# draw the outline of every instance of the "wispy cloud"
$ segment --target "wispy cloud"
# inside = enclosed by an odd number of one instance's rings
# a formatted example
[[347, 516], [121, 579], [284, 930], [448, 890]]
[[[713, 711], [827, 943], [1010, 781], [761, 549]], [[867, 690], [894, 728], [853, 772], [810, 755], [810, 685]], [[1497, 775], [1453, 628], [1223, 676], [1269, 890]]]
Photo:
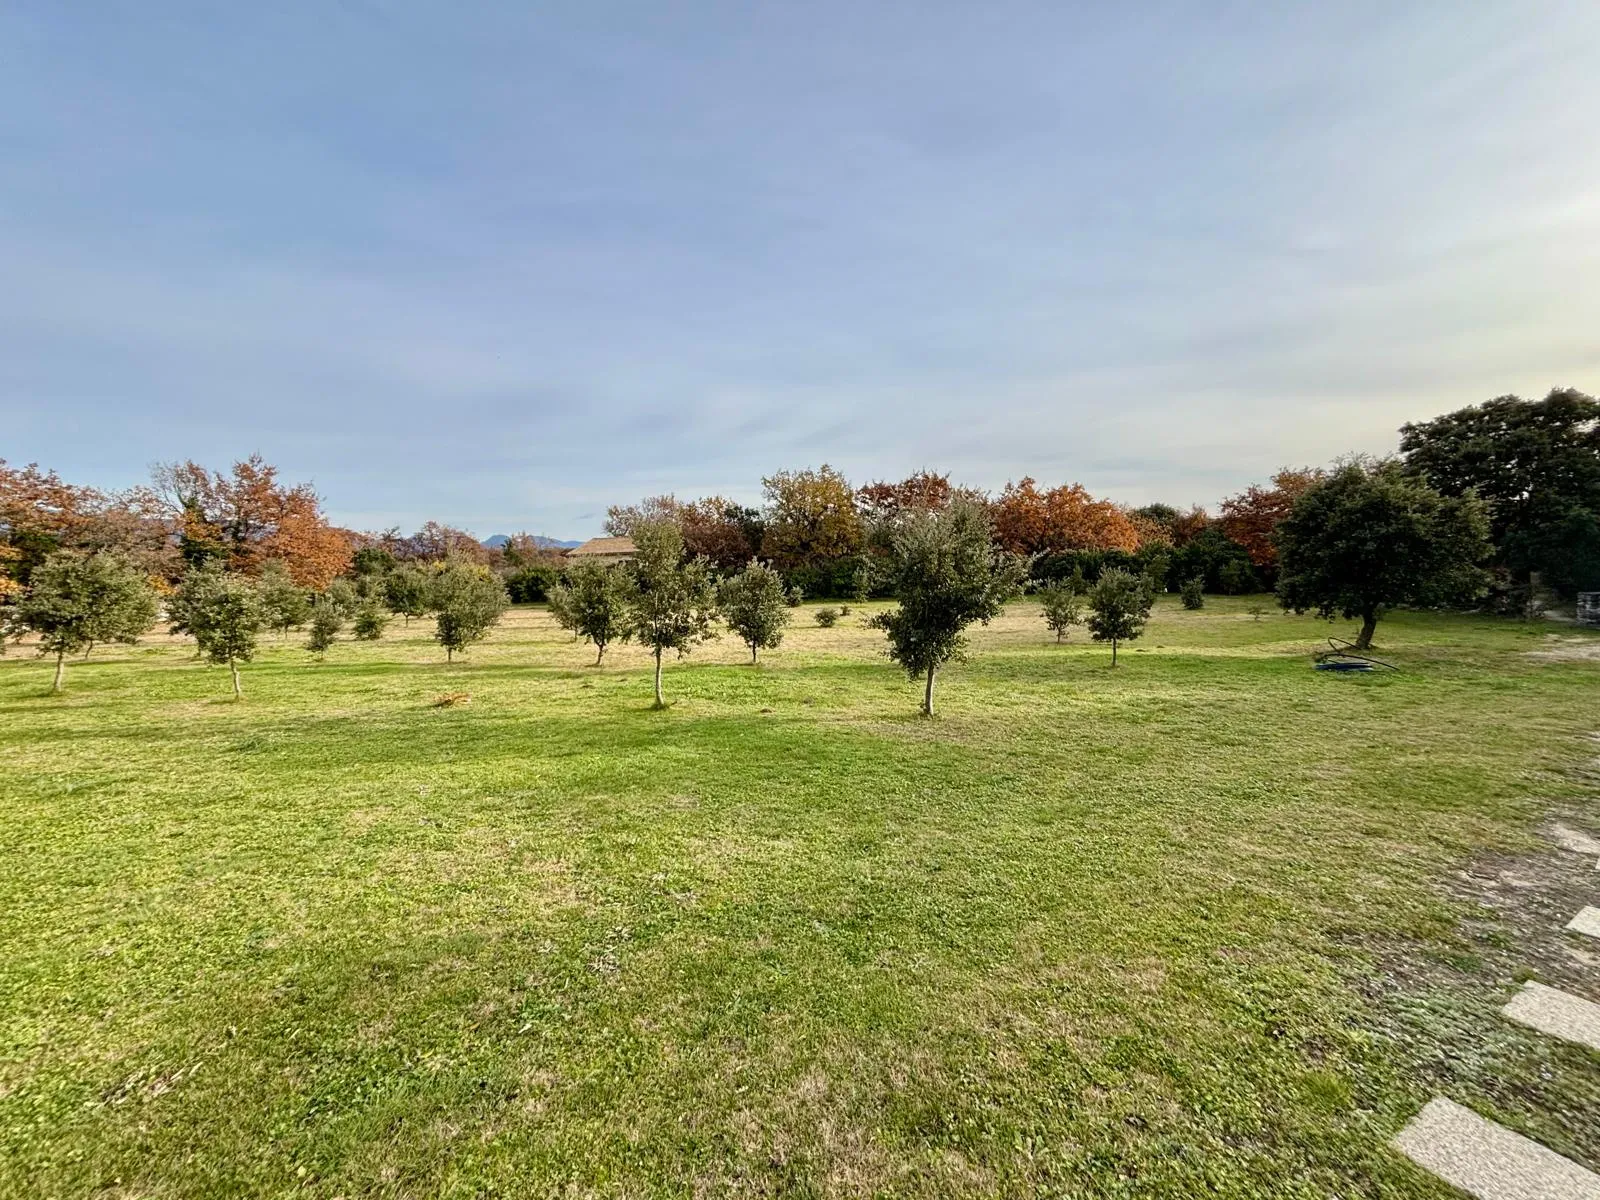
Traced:
[[762, 473], [826, 460], [861, 478], [933, 467], [986, 487], [1029, 473], [1141, 500], [1210, 501], [1282, 465], [1392, 447], [1399, 423], [1503, 392], [1600, 382], [1600, 159], [1591, 150], [1600, 111], [1600, 11], [1588, 5], [1361, 4], [1292, 9], [1114, 10], [1043, 4], [541, 9], [487, 6], [461, 15], [386, 5], [88, 11], [26, 1], [0, 12], [0, 392], [8, 459], [39, 459], [92, 483], [127, 484], [152, 460], [189, 455], [218, 463], [258, 448], [296, 477], [313, 477], [340, 519], [379, 526], [439, 518], [476, 529], [593, 534], [607, 504], [661, 491], [757, 498]]

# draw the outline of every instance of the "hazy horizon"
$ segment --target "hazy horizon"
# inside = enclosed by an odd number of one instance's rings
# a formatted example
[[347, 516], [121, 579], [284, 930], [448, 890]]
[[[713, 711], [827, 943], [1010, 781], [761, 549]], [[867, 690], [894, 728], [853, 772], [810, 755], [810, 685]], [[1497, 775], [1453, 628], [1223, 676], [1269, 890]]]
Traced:
[[193, 5], [57, 7], [26, 0], [0, 13], [0, 369], [1, 457], [105, 488], [139, 483], [152, 462], [190, 457], [219, 469], [257, 450], [290, 480], [314, 482], [334, 522], [365, 530], [440, 521], [485, 536], [522, 530], [570, 540], [600, 533], [606, 506], [664, 492], [759, 502], [761, 475], [829, 462], [858, 483], [928, 468], [992, 491], [1021, 476], [1083, 485], [1120, 502], [1210, 505], [1283, 467], [1396, 448], [1398, 426], [1509, 392], [1535, 398], [1560, 385], [1600, 393], [1600, 75], [1600, 7], [1581, 3], [1106, 10], [1041, 4], [736, 6], [483, 6], [470, 15], [377, 3], [216, 10]]

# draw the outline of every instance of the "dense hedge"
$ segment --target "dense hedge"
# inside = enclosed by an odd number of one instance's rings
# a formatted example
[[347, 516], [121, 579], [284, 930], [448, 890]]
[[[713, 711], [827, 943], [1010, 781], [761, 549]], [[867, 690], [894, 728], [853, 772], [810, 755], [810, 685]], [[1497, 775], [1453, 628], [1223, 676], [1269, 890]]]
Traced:
[[864, 599], [874, 593], [874, 580], [877, 574], [871, 568], [871, 562], [864, 556], [853, 555], [817, 564], [797, 567], [782, 572], [785, 586], [791, 589], [799, 588], [807, 599]]
[[518, 604], [543, 602], [547, 600], [550, 591], [560, 579], [562, 573], [553, 566], [534, 565], [522, 568], [505, 576], [504, 582], [511, 601]]
[[1030, 580], [1036, 585], [1068, 580], [1079, 574], [1086, 583], [1094, 583], [1105, 569], [1117, 568], [1141, 575], [1153, 574], [1162, 580], [1167, 591], [1178, 592], [1186, 582], [1198, 576], [1204, 579], [1204, 591], [1215, 594], [1243, 594], [1262, 590], [1267, 583], [1253, 567], [1246, 549], [1216, 529], [1208, 529], [1180, 548], [1157, 546], [1131, 553], [1117, 550], [1086, 550], [1039, 556], [1031, 567]]
[[[1159, 578], [1168, 592], [1178, 592], [1188, 580], [1201, 576], [1206, 593], [1240, 594], [1270, 589], [1271, 582], [1253, 567], [1245, 548], [1215, 529], [1208, 529], [1179, 549], [1159, 545], [1132, 553], [1115, 550], [1085, 550], [1043, 555], [1035, 559], [1028, 577], [1034, 587], [1079, 576], [1086, 583], [1093, 584], [1104, 570], [1114, 568]], [[891, 598], [886, 571], [877, 568], [879, 560], [870, 555], [853, 555], [782, 571], [785, 588], [798, 589], [810, 600], [855, 600]], [[533, 565], [506, 574], [503, 579], [513, 603], [539, 603], [548, 600], [549, 590], [561, 579], [561, 570], [551, 565]]]

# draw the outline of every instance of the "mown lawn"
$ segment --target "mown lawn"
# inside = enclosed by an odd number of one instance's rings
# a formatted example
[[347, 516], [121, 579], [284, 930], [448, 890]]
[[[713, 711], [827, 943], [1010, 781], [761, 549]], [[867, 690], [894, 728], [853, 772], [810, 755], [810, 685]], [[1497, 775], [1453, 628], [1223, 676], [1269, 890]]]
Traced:
[[[1339, 679], [1307, 669], [1328, 624], [1217, 599], [1192, 614], [1168, 598], [1114, 673], [1101, 647], [1053, 644], [1027, 601], [975, 636], [971, 661], [942, 675], [936, 722], [915, 717], [919, 690], [885, 660], [859, 609], [831, 631], [804, 622], [755, 669], [728, 638], [668, 668], [669, 711], [652, 713], [644, 654], [622, 647], [600, 669], [539, 610], [515, 610], [489, 641], [449, 668], [419, 621], [373, 645], [339, 644], [323, 661], [271, 637], [233, 704], [226, 675], [163, 634], [69, 665], [65, 696], [48, 697], [49, 666], [13, 647], [0, 675], [0, 1194], [57, 1196], [1446, 1196], [1384, 1145], [1438, 1084], [1422, 1022], [1388, 1020], [1364, 983], [1394, 951], [1471, 965], [1459, 910], [1440, 885], [1477, 854], [1536, 846], [1535, 829], [1553, 807], [1599, 816], [1583, 790], [1600, 662], [1532, 658], [1550, 630], [1487, 618], [1397, 615], [1379, 627], [1381, 649], [1404, 673]], [[1600, 1167], [1600, 1096], [1594, 1057], [1498, 1029], [1495, 1056], [1450, 1064], [1451, 1095]], [[1445, 1022], [1464, 1019], [1445, 989], [1413, 1000]], [[1527, 1073], [1530, 1100], [1507, 1100], [1506, 1073]], [[430, 707], [452, 691], [471, 693], [467, 706]]]

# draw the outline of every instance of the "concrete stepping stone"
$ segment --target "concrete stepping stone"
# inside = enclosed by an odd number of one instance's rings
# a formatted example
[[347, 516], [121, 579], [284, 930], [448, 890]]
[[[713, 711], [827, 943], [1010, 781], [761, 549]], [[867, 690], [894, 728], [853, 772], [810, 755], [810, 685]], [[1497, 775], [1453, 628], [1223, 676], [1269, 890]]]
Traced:
[[1586, 906], [1567, 924], [1566, 928], [1595, 938], [1600, 938], [1600, 909], [1592, 906]]
[[1502, 1011], [1508, 1018], [1544, 1033], [1600, 1051], [1600, 1005], [1530, 980]]
[[1546, 829], [1563, 849], [1577, 853], [1588, 855], [1600, 855], [1600, 841], [1588, 834], [1559, 822], [1552, 822]]
[[1396, 1136], [1392, 1144], [1416, 1164], [1479, 1200], [1600, 1200], [1600, 1177], [1564, 1156], [1444, 1098], [1435, 1098]]

